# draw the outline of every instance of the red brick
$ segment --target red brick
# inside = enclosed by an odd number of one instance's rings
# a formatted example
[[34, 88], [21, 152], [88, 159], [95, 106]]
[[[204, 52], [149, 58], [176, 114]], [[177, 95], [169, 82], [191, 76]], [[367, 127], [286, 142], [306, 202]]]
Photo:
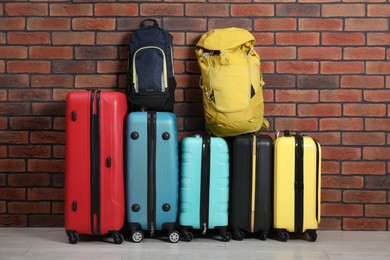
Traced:
[[64, 172], [64, 161], [62, 160], [51, 160], [35, 159], [31, 159], [29, 160], [28, 161], [28, 171], [31, 172], [40, 172], [38, 173], [45, 172], [49, 172], [53, 173], [58, 172]]
[[390, 8], [389, 4], [371, 4], [373, 5], [368, 5], [368, 16], [377, 17], [389, 17], [390, 15]]
[[63, 189], [53, 188], [31, 188], [27, 189], [27, 196], [28, 200], [49, 200], [50, 198], [50, 201], [63, 200], [64, 198], [64, 191]]
[[201, 102], [202, 102], [202, 91], [199, 89], [187, 89], [189, 90], [185, 90], [183, 100], [190, 103]]
[[[93, 13], [97, 16], [137, 16], [138, 14], [138, 4], [134, 3], [135, 4], [127, 4], [111, 3], [109, 4], [95, 4], [95, 13]], [[141, 15], [145, 15], [143, 14], [141, 13]]]
[[359, 118], [324, 118], [320, 119], [320, 130], [363, 130], [363, 119]]
[[341, 202], [341, 192], [340, 190], [326, 189], [322, 189], [321, 192], [321, 201], [324, 202]]
[[24, 200], [26, 197], [26, 190], [23, 188], [0, 188], [0, 199], [5, 200]]
[[0, 213], [6, 213], [6, 202], [4, 201], [0, 201]]
[[321, 62], [321, 73], [324, 74], [359, 74], [364, 72], [364, 62], [331, 62], [323, 61], [325, 62]]
[[64, 16], [68, 17], [83, 16], [89, 16], [93, 15], [93, 5], [91, 4], [51, 4], [50, 7], [50, 16]]
[[296, 59], [296, 48], [294, 47], [262, 47], [255, 50], [262, 54], [261, 58], [264, 60], [268, 60], [269, 59], [273, 60], [278, 59]]
[[0, 73], [4, 73], [5, 71], [5, 61], [0, 61]]
[[208, 21], [204, 18], [163, 18], [164, 28], [164, 29], [168, 30], [177, 31], [184, 31], [182, 30], [189, 31], [200, 31], [203, 33], [206, 29], [206, 21]]
[[[183, 16], [184, 12], [183, 5], [181, 4], [148, 4], [144, 3], [140, 5], [140, 12], [141, 16], [170, 16], [168, 17], [175, 16]], [[187, 16], [191, 16], [191, 10], [193, 10], [191, 4], [187, 4], [186, 7], [186, 14]], [[222, 13], [225, 12], [227, 13], [224, 15], [228, 15], [227, 9], [228, 11], [227, 5], [221, 5], [221, 9], [218, 11]], [[203, 10], [203, 5], [199, 4], [198, 5], [199, 10]], [[214, 12], [213, 15], [214, 16], [218, 15], [218, 12]], [[204, 17], [208, 15], [208, 13], [204, 13]], [[212, 6], [210, 6], [210, 9], [212, 9]]]
[[69, 88], [73, 86], [73, 76], [63, 75], [39, 75], [35, 76], [31, 76], [31, 86], [34, 87], [54, 87]]
[[5, 44], [6, 42], [6, 34], [4, 33], [0, 33], [0, 44]]
[[341, 136], [339, 132], [315, 132], [313, 133], [307, 133], [311, 136], [316, 140], [322, 145], [339, 145], [341, 141], [340, 140], [340, 136]]
[[366, 123], [365, 125], [366, 130], [377, 130], [390, 131], [390, 119], [366, 119]]
[[362, 33], [345, 33], [347, 32], [339, 33], [328, 33], [324, 32], [322, 35], [322, 44], [325, 45], [338, 45], [342, 46], [347, 45], [354, 45], [356, 46], [365, 44], [365, 35]]
[[276, 44], [279, 45], [318, 45], [319, 43], [319, 38], [320, 34], [318, 33], [276, 33]]
[[50, 34], [47, 32], [9, 32], [7, 35], [7, 42], [10, 44], [22, 44], [24, 45], [29, 44], [27, 45], [34, 44], [50, 44]]
[[263, 89], [263, 97], [265, 102], [273, 102], [274, 100], [274, 94], [273, 90]]
[[390, 160], [390, 148], [372, 147], [364, 147], [363, 150], [363, 158], [366, 160]]
[[63, 132], [32, 132], [30, 138], [31, 145], [32, 144], [64, 144], [65, 142], [65, 133]]
[[195, 53], [193, 48], [189, 47], [176, 47], [174, 50], [174, 57], [177, 59], [196, 59]]
[[321, 221], [319, 224], [319, 230], [341, 230], [341, 220], [336, 218], [323, 218], [322, 216]]
[[275, 129], [282, 129], [280, 130], [288, 129], [294, 131], [314, 131], [318, 130], [318, 120], [313, 118], [282, 118], [278, 117], [280, 118], [275, 118]]
[[53, 100], [56, 101], [66, 101], [67, 96], [69, 93], [70, 92], [74, 90], [68, 89], [54, 89], [53, 92]]
[[261, 72], [264, 74], [262, 75], [269, 73], [267, 74], [275, 73], [275, 63], [273, 62], [264, 62], [264, 60], [261, 64]]
[[382, 175], [386, 174], [386, 166], [384, 162], [343, 162], [342, 165], [342, 174], [349, 175], [347, 174], [351, 174], [376, 175]]
[[390, 33], [368, 33], [367, 36], [367, 44], [370, 45], [382, 45], [387, 46], [390, 41]]
[[25, 161], [21, 159], [0, 159], [0, 172], [21, 172], [25, 171]]
[[0, 118], [0, 129], [3, 130], [8, 128], [8, 125], [7, 118]]
[[[128, 44], [130, 40], [130, 34], [129, 36], [128, 32], [119, 32], [121, 33], [115, 32], [99, 32], [101, 33], [97, 33], [96, 42], [99, 45], [108, 45], [106, 44], [115, 45], [126, 45]], [[127, 55], [127, 50], [126, 53]]]
[[321, 205], [321, 214], [324, 216], [344, 216], [342, 217], [349, 216], [363, 216], [363, 207], [362, 205], [354, 204], [325, 204], [325, 203]]
[[321, 90], [320, 93], [320, 101], [323, 102], [358, 102], [362, 101], [362, 91], [360, 90]]
[[51, 99], [51, 92], [50, 90], [36, 89], [27, 91], [23, 89], [11, 89], [13, 90], [9, 90], [9, 101], [50, 101]]
[[386, 176], [367, 176], [365, 177], [366, 183], [365, 187], [366, 189], [381, 190], [389, 190], [390, 188], [390, 180], [389, 175], [384, 175]]
[[69, 59], [73, 58], [73, 48], [71, 47], [47, 47], [35, 46], [31, 46], [29, 52], [31, 60], [32, 59]]
[[7, 144], [27, 144], [29, 139], [28, 138], [28, 132], [24, 132], [20, 131], [16, 132], [12, 131], [6, 132], [8, 131], [0, 131], [0, 143]]
[[65, 146], [63, 145], [57, 145], [53, 147], [53, 158], [62, 159], [66, 158], [65, 157]]
[[20, 146], [9, 146], [9, 157], [14, 158], [50, 158], [51, 154], [51, 150], [49, 146], [31, 146], [33, 145], [27, 146], [22, 146], [18, 145]]
[[179, 116], [198, 116], [203, 115], [203, 108], [201, 104], [197, 103], [179, 103], [181, 104], [176, 104], [174, 110], [175, 114]]
[[350, 190], [347, 190], [343, 191], [343, 201], [346, 202], [367, 203], [386, 203], [386, 192], [384, 191], [362, 191]]
[[352, 17], [365, 16], [365, 5], [363, 4], [326, 4], [322, 5], [322, 16], [325, 17]]
[[48, 14], [48, 4], [44, 4], [44, 3], [40, 4], [24, 3], [8, 3], [6, 4], [5, 5], [5, 12], [7, 16], [47, 16]]
[[[249, 16], [253, 17], [260, 16], [264, 17], [265, 16], [274, 16], [274, 5], [270, 4], [234, 4], [232, 5], [231, 6], [231, 16]], [[209, 4], [203, 5], [208, 8], [210, 5], [210, 9], [217, 9], [221, 8], [219, 4], [215, 4], [214, 7]], [[189, 6], [187, 3], [186, 8], [186, 14]], [[227, 9], [226, 17], [230, 13]], [[197, 13], [197, 15], [202, 15], [201, 11], [200, 13]], [[207, 12], [202, 13], [207, 15]], [[197, 5], [199, 4], [195, 4], [193, 5]]]
[[51, 214], [53, 215], [29, 215], [28, 218], [29, 226], [34, 227], [63, 227], [64, 225], [64, 216], [62, 215], [57, 215]]
[[[53, 72], [56, 73], [75, 73], [79, 74], [90, 73], [95, 73], [96, 71], [96, 66], [95, 62], [91, 61], [83, 61], [67, 60], [65, 61], [53, 61]], [[73, 84], [73, 79], [72, 82]]]
[[299, 28], [297, 28], [301, 31], [308, 31], [306, 30], [313, 31], [341, 31], [343, 23], [342, 19], [334, 19], [308, 18], [300, 18], [299, 21]]
[[359, 148], [355, 148], [335, 147], [322, 147], [322, 158], [326, 160], [357, 160], [361, 159], [361, 149]]
[[378, 18], [375, 19], [371, 18], [348, 18], [346, 19], [345, 20], [345, 30], [348, 31], [387, 31], [389, 30], [388, 19], [384, 19]]
[[343, 133], [342, 138], [343, 142], [342, 140], [343, 145], [361, 145], [365, 146], [374, 145], [384, 145], [385, 143], [385, 134], [379, 132], [375, 133], [369, 132], [365, 132], [363, 133]]
[[2, 18], [4, 17], [0, 18], [0, 30], [9, 31], [20, 30], [24, 30], [25, 28], [25, 19], [23, 18]]
[[60, 116], [64, 116], [65, 108], [65, 103], [63, 102], [52, 102], [50, 103], [33, 103], [32, 106], [32, 114], [35, 115], [42, 115], [53, 116], [55, 115]]
[[12, 202], [8, 203], [8, 212], [11, 213], [29, 213], [27, 214], [36, 213], [50, 213], [50, 203], [48, 202]]
[[64, 214], [64, 203], [62, 202], [53, 202], [52, 205], [52, 213], [57, 214]]
[[78, 59], [93, 59], [91, 60], [98, 59], [117, 59], [118, 57], [118, 51], [117, 47], [111, 46], [94, 46], [92, 47], [76, 47], [75, 50], [75, 58]]
[[34, 130], [51, 129], [51, 126], [52, 122], [51, 118], [33, 117], [17, 117], [15, 118], [11, 118], [10, 121], [10, 128], [14, 130]]
[[98, 62], [97, 67], [97, 72], [100, 73], [114, 73], [127, 72], [128, 64], [128, 62], [126, 61], [122, 62], [118, 61], [101, 61], [103, 62]]
[[363, 116], [363, 117], [367, 116], [378, 117], [385, 116], [386, 114], [386, 105], [382, 104], [345, 104], [343, 107], [343, 115], [348, 116]]
[[10, 73], [50, 73], [50, 62], [42, 61], [8, 61], [7, 64], [7, 71]]
[[75, 87], [78, 88], [113, 88], [117, 87], [117, 76], [113, 75], [83, 75], [79, 76], [76, 76]]
[[277, 104], [267, 104], [265, 107], [265, 115], [270, 116], [295, 116], [296, 106], [295, 104], [287, 104], [279, 103]]
[[27, 30], [42, 30], [47, 31], [58, 30], [56, 31], [63, 30], [70, 30], [70, 19], [68, 18], [28, 18], [27, 21]]
[[283, 62], [285, 61], [281, 62], [277, 62], [276, 69], [278, 73], [299, 74], [317, 74], [319, 69], [319, 63], [317, 62], [312, 62], [306, 61], [308, 62], [302, 61], [289, 61]]
[[22, 187], [41, 186], [50, 186], [51, 184], [51, 174], [47, 174], [31, 173], [27, 174], [23, 173], [24, 174], [12, 174], [8, 176], [8, 185], [11, 187]]
[[346, 88], [384, 88], [384, 77], [382, 76], [365, 76], [367, 75], [362, 76], [354, 75], [343, 75], [341, 79], [341, 87]]
[[[279, 16], [291, 16], [304, 17], [308, 16], [311, 17], [320, 16], [320, 5], [308, 4], [303, 5], [301, 4], [277, 4], [276, 7], [276, 15]], [[275, 2], [278, 3], [279, 1]]]
[[0, 46], [0, 58], [3, 59], [26, 59], [27, 57], [27, 49], [26, 47], [10, 46]]
[[262, 19], [258, 18], [260, 19], [255, 19], [254, 24], [254, 29], [257, 31], [281, 31], [296, 30], [297, 28], [297, 20], [293, 18], [266, 18]]
[[[188, 16], [204, 16], [221, 17], [225, 17], [229, 16], [229, 5], [227, 4], [186, 4], [185, 7], [185, 15]], [[232, 16], [241, 16], [238, 14], [234, 14], [234, 5], [232, 5]], [[183, 11], [181, 8], [180, 11], [179, 15], [181, 15]]]
[[298, 116], [303, 117], [311, 116], [315, 116], [319, 117], [324, 116], [330, 117], [331, 116], [340, 116], [341, 114], [341, 105], [335, 104], [302, 104], [298, 105]]
[[93, 45], [95, 42], [95, 33], [93, 32], [53, 32], [52, 35], [52, 41], [53, 45]]
[[73, 30], [103, 30], [105, 31], [110, 30], [114, 30], [115, 28], [115, 19], [111, 18], [74, 18], [72, 21], [72, 26]]
[[357, 231], [355, 230], [370, 231], [386, 231], [386, 219], [378, 219], [358, 218], [344, 218], [343, 223], [343, 230], [350, 230]]
[[341, 48], [337, 47], [300, 47], [302, 48], [298, 48], [298, 58], [301, 60], [307, 59], [312, 60], [341, 60], [342, 57], [342, 53]]
[[318, 91], [316, 90], [277, 90], [276, 93], [276, 102], [318, 102]]
[[9, 214], [0, 214], [0, 226], [5, 227], [26, 227], [27, 225], [27, 216], [25, 215], [17, 215], [13, 214], [7, 215]]
[[344, 51], [344, 59], [347, 60], [384, 60], [385, 58], [385, 48], [360, 47], [358, 48], [345, 48]]
[[64, 174], [62, 173], [55, 174], [51, 173], [52, 177], [52, 186], [55, 187], [62, 187], [63, 189], [64, 185]]
[[367, 74], [385, 74], [385, 75], [389, 74], [390, 68], [390, 62], [367, 62], [366, 68], [367, 72]]
[[390, 205], [366, 205], [365, 208], [365, 216], [370, 217], [390, 217]]
[[19, 116], [21, 115], [25, 115], [29, 114], [29, 108], [28, 103], [10, 103], [6, 102], [8, 103], [0, 103], [0, 115], [5, 115], [10, 116], [15, 115]]

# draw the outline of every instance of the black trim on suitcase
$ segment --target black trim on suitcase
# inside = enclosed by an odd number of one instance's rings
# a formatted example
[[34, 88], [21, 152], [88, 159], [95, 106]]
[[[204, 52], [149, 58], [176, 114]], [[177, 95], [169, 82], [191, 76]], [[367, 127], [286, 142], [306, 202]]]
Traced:
[[201, 177], [201, 181], [200, 204], [200, 227], [204, 235], [208, 227], [209, 209], [209, 200], [210, 178], [210, 146], [211, 140], [210, 136], [205, 136], [202, 140], [202, 148]]
[[154, 235], [155, 226], [156, 220], [155, 221], [156, 215], [156, 210], [155, 212], [156, 204], [156, 112], [147, 112], [147, 132], [148, 139], [147, 137], [148, 156], [147, 160], [148, 174], [148, 223], [150, 230], [151, 235]]
[[319, 202], [318, 204], [319, 192], [319, 187], [320, 171], [319, 166], [320, 168], [319, 159], [320, 161], [319, 154], [319, 143], [313, 139], [314, 142], [316, 146], [316, 219], [318, 223]]
[[295, 189], [295, 209], [294, 224], [295, 232], [302, 232], [303, 228], [303, 220], [304, 204], [303, 202], [304, 198], [304, 194], [303, 171], [303, 160], [304, 156], [303, 143], [303, 137], [299, 135], [295, 135], [295, 184], [294, 182]]

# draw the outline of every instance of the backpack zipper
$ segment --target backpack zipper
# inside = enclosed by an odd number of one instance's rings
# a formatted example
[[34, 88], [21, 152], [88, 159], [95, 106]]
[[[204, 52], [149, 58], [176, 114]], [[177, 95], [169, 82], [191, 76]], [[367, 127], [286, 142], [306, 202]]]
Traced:
[[[135, 92], [139, 93], [138, 92], [138, 78], [136, 72], [136, 61], [135, 63], [137, 53], [142, 50], [149, 49], [155, 49], [160, 50], [163, 56], [163, 66], [162, 85], [162, 89], [164, 92], [167, 87], [168, 89], [167, 70], [166, 57], [163, 49], [160, 48], [156, 46], [146, 46], [141, 48], [140, 48], [134, 53], [133, 58], [133, 62], [132, 60], [133, 66], [133, 81]], [[172, 66], [173, 68], [173, 64], [172, 62]]]

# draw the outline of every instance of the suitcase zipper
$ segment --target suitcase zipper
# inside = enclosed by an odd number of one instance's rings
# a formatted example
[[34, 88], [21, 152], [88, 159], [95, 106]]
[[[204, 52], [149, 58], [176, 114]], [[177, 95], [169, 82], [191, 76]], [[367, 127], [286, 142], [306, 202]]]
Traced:
[[147, 136], [148, 136], [147, 142], [148, 148], [148, 163], [147, 161], [148, 167], [148, 223], [150, 231], [150, 235], [153, 236], [155, 229], [155, 222], [156, 214], [155, 209], [156, 205], [156, 112], [147, 112], [148, 122]]
[[252, 176], [251, 180], [252, 180], [251, 188], [252, 192], [251, 197], [251, 227], [250, 229], [252, 234], [254, 232], [255, 220], [255, 207], [256, 189], [256, 166], [257, 168], [256, 162], [257, 152], [256, 154], [257, 148], [256, 150], [257, 147], [256, 142], [257, 144], [256, 135], [253, 135], [252, 146]]
[[90, 99], [90, 174], [91, 178], [90, 182], [91, 198], [91, 235], [101, 235], [100, 225], [101, 227], [100, 218], [100, 117], [100, 91], [92, 91]]
[[295, 232], [303, 232], [303, 220], [304, 204], [303, 199], [304, 201], [304, 182], [303, 184], [304, 179], [303, 164], [304, 154], [303, 137], [299, 135], [296, 135], [295, 138], [295, 191], [295, 218], [294, 216], [295, 221], [294, 226], [295, 224]]
[[202, 230], [202, 234], [205, 235], [208, 227], [209, 209], [209, 198], [210, 176], [210, 146], [211, 140], [209, 136], [205, 136], [202, 141], [202, 154], [201, 177], [201, 183], [200, 214], [200, 227]]

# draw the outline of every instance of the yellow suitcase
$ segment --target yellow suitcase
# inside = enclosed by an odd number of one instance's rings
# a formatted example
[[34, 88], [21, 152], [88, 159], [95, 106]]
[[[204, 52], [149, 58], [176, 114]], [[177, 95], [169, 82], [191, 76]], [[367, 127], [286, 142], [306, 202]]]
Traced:
[[302, 233], [306, 232], [310, 241], [314, 242], [317, 238], [316, 230], [320, 221], [321, 167], [321, 149], [320, 144], [309, 136], [296, 135], [291, 136], [289, 131], [285, 131], [285, 135], [275, 139], [274, 148], [274, 228], [280, 241], [288, 241], [290, 232]]

